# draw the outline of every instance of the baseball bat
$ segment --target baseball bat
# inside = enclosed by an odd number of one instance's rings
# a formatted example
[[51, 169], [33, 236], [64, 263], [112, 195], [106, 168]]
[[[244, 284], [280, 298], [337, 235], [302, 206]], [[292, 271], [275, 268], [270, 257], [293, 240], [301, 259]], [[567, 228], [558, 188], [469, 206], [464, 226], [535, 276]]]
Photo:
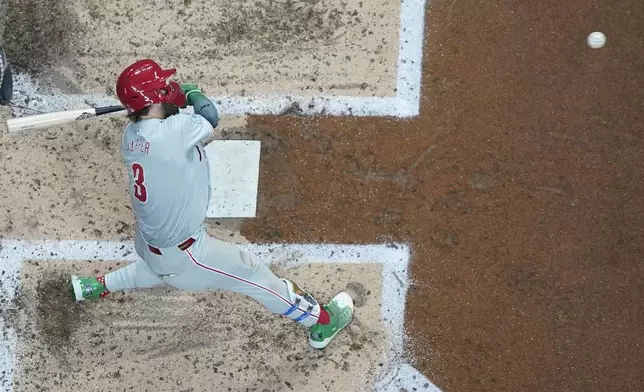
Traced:
[[41, 114], [29, 116], [7, 119], [7, 128], [9, 133], [16, 132], [49, 128], [50, 127], [82, 120], [93, 117], [125, 110], [123, 106], [117, 105], [112, 106], [78, 109]]

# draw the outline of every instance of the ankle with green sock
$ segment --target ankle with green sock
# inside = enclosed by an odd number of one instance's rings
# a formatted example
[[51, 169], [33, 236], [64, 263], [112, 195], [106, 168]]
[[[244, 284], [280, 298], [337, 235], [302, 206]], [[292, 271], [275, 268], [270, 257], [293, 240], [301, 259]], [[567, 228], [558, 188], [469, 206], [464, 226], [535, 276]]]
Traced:
[[76, 301], [87, 301], [85, 300], [94, 301], [103, 298], [110, 294], [110, 291], [106, 288], [104, 276], [94, 277], [84, 277], [72, 276], [70, 284], [74, 297]]

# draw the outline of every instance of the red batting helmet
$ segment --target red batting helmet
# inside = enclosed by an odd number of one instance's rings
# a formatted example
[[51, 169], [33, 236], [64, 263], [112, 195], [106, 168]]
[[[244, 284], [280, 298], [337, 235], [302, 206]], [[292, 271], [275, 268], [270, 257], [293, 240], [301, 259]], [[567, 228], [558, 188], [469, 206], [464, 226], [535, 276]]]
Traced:
[[186, 102], [186, 98], [178, 83], [166, 81], [176, 73], [176, 69], [169, 69], [165, 70], [158, 64], [154, 61], [149, 59], [144, 59], [134, 63], [125, 69], [120, 75], [117, 81], [116, 88], [117, 95], [121, 103], [127, 110], [129, 114], [139, 111], [155, 103], [169, 102], [181, 108], [185, 107]]

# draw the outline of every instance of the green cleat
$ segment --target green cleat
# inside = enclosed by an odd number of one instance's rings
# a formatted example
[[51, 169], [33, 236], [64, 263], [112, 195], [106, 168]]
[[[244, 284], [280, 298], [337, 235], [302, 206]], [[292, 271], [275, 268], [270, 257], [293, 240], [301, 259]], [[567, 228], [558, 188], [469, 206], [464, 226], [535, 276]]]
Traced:
[[325, 348], [338, 333], [350, 323], [353, 317], [354, 309], [353, 299], [346, 293], [343, 292], [338, 294], [327, 304], [322, 306], [329, 314], [330, 320], [329, 324], [316, 324], [311, 327], [309, 331], [309, 343], [313, 348], [320, 349]]
[[103, 278], [89, 277], [85, 277], [71, 276], [71, 285], [75, 300], [78, 302], [88, 300], [92, 301], [104, 298], [109, 292], [105, 286]]

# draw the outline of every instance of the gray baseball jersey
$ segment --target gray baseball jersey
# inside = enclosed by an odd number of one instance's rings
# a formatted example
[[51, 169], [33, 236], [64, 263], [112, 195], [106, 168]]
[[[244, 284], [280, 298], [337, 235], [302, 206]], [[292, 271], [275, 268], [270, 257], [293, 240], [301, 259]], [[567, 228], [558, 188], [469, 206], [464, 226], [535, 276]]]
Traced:
[[[228, 290], [249, 296], [262, 304], [270, 311], [281, 314], [309, 328], [318, 322], [321, 312], [319, 302], [288, 280], [280, 278], [265, 265], [237, 246], [212, 237], [207, 232], [203, 224], [211, 195], [209, 165], [200, 141], [214, 130], [208, 121], [199, 115], [178, 114], [165, 119], [148, 119], [128, 125], [122, 140], [121, 150], [128, 171], [131, 201], [139, 226], [135, 236], [135, 249], [142, 260], [104, 275], [106, 288], [113, 291], [156, 286], [165, 283], [181, 289], [190, 291], [211, 289]], [[194, 241], [188, 248], [180, 249], [178, 245], [190, 236]], [[154, 252], [149, 245], [157, 248]]]
[[213, 133], [213, 126], [203, 117], [196, 114], [179, 113], [164, 119], [146, 119], [127, 125], [122, 139], [121, 152], [128, 173], [131, 204], [143, 238], [154, 247], [164, 248], [174, 246], [182, 242], [198, 229], [205, 219], [211, 194], [209, 165], [201, 140]]

